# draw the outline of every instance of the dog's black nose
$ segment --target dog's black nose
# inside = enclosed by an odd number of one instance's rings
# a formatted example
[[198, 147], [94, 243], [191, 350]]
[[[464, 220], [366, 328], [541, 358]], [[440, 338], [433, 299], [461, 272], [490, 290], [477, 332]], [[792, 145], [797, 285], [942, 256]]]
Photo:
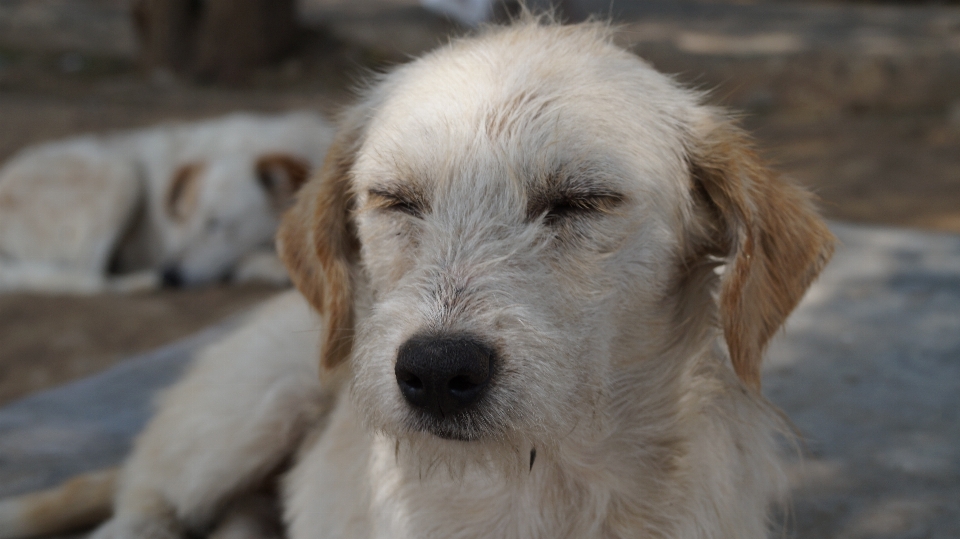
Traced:
[[162, 272], [161, 277], [163, 286], [174, 288], [182, 286], [184, 282], [183, 276], [179, 269], [175, 267], [167, 267]]
[[421, 335], [412, 337], [400, 347], [395, 370], [397, 381], [404, 398], [412, 405], [440, 418], [452, 416], [478, 401], [488, 387], [492, 374], [494, 355], [493, 349], [471, 336], [459, 335]]

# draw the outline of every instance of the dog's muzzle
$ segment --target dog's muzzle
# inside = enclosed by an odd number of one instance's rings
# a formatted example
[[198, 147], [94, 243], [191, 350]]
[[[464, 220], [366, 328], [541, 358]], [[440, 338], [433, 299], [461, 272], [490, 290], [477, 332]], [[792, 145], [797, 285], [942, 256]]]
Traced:
[[487, 391], [493, 374], [495, 354], [493, 349], [474, 337], [467, 335], [414, 335], [399, 348], [395, 372], [398, 385], [403, 396], [410, 405], [437, 420], [445, 422], [452, 421], [478, 403]]

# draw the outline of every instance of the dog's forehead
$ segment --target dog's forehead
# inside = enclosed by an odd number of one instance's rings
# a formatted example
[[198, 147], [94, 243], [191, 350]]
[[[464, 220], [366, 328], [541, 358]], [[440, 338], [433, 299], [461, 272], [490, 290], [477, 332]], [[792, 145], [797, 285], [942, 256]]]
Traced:
[[380, 105], [374, 109], [355, 168], [355, 180], [361, 190], [369, 185], [391, 181], [441, 183], [481, 176], [528, 184], [559, 170], [605, 170], [609, 181], [622, 181], [625, 191], [651, 181], [678, 177], [685, 168], [684, 137], [698, 98], [593, 30], [528, 26], [458, 42], [396, 71], [380, 85]]

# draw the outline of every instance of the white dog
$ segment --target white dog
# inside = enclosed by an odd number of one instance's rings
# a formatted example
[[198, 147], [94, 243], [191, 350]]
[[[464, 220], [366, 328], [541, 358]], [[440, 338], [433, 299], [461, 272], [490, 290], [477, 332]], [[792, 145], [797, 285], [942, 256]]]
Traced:
[[834, 241], [803, 192], [769, 173], [725, 115], [616, 45], [603, 25], [561, 26], [528, 19], [456, 41], [385, 76], [345, 118], [321, 172], [304, 187], [279, 229], [281, 255], [303, 297], [290, 293], [264, 309], [248, 326], [206, 352], [185, 379], [169, 391], [118, 478], [93, 476], [65, 488], [0, 505], [0, 537], [22, 535], [98, 513], [66, 502], [95, 491], [116, 492], [113, 516], [93, 535], [97, 539], [173, 538], [195, 533], [244, 538], [264, 533], [265, 493], [277, 488], [287, 537], [294, 539], [533, 538], [762, 538], [768, 534], [768, 509], [782, 491], [776, 436], [784, 428], [778, 412], [759, 393], [762, 351], [828, 259]]
[[0, 290], [36, 290], [52, 292], [93, 292], [157, 284], [162, 279], [169, 284], [196, 284], [222, 278], [283, 280], [287, 279], [271, 248], [279, 216], [332, 140], [332, 129], [322, 118], [309, 112], [277, 116], [235, 115], [199, 123], [163, 126], [100, 138], [89, 136], [42, 145], [22, 151], [0, 169]]

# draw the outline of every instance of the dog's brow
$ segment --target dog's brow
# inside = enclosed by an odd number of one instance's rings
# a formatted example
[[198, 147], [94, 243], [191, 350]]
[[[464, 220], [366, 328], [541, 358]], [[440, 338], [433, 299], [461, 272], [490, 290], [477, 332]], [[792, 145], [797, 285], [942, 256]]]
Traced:
[[429, 205], [423, 193], [414, 187], [402, 184], [372, 187], [368, 191], [371, 204], [375, 207], [403, 212], [416, 217], [420, 217], [429, 210]]
[[624, 201], [624, 195], [611, 187], [607, 183], [590, 175], [579, 174], [571, 175], [558, 172], [548, 176], [545, 180], [532, 187], [528, 195], [527, 218], [532, 221], [555, 208], [563, 208], [588, 212], [607, 212]]

